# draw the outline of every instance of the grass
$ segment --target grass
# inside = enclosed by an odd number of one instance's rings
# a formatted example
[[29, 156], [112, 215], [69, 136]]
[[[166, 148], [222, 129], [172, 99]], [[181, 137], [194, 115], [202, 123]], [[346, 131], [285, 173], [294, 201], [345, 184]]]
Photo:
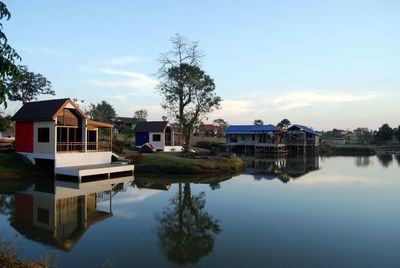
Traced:
[[139, 162], [135, 164], [135, 171], [140, 172], [159, 173], [182, 174], [227, 173], [233, 173], [245, 169], [245, 163], [237, 157], [232, 156], [228, 157], [217, 156], [215, 157], [184, 157], [182, 153], [158, 152], [159, 153], [147, 154], [143, 154]]
[[31, 163], [31, 162], [20, 155], [14, 152], [10, 152], [12, 153], [5, 153], [0, 155], [0, 177], [19, 175], [33, 173], [41, 171]]

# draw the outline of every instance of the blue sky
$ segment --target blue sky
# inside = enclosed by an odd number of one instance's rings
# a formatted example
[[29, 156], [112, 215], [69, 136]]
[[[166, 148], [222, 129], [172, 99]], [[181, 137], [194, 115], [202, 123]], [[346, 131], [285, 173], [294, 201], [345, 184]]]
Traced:
[[[367, 127], [375, 129], [387, 122], [393, 127], [399, 125], [400, 109], [398, 103], [400, 99], [400, 1], [198, 1], [87, 1], [16, 0], [4, 2], [12, 13], [12, 19], [4, 23], [4, 30], [12, 44], [23, 58], [22, 62], [32, 70], [43, 74], [52, 82], [57, 98], [66, 97], [84, 99], [86, 103], [108, 100], [120, 116], [132, 116], [135, 110], [142, 108], [148, 109], [150, 119], [159, 120], [165, 114], [160, 105], [162, 99], [154, 88], [157, 83], [155, 75], [159, 66], [158, 55], [171, 49], [170, 37], [177, 33], [198, 42], [205, 55], [201, 65], [215, 81], [218, 94], [223, 98], [222, 109], [209, 115], [209, 121], [218, 117], [225, 118], [230, 124], [246, 124], [260, 117], [266, 123], [276, 123], [284, 118], [320, 129]], [[20, 107], [20, 103], [10, 103], [7, 112], [12, 114]]]

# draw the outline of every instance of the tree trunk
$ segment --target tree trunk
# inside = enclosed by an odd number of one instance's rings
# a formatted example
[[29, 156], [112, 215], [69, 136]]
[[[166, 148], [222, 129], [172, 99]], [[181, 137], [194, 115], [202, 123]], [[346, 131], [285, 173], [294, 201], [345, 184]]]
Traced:
[[191, 127], [185, 127], [184, 132], [185, 145], [184, 148], [186, 153], [190, 153], [191, 151]]

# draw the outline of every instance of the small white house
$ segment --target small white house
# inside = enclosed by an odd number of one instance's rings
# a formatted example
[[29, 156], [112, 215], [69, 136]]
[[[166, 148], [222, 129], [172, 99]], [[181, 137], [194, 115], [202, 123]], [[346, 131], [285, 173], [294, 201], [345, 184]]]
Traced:
[[108, 174], [128, 171], [133, 172], [133, 165], [126, 165], [122, 166], [112, 162], [112, 131], [113, 125], [106, 123], [91, 120], [71, 99], [67, 98], [32, 102], [29, 102], [23, 105], [12, 118], [15, 122], [15, 130], [16, 152], [24, 156], [35, 164], [45, 163], [51, 163], [54, 167], [55, 174], [79, 177], [102, 174]]
[[171, 125], [166, 121], [148, 121], [144, 122], [138, 122], [135, 129], [136, 147], [141, 148], [144, 144], [148, 143], [152, 144], [156, 150], [161, 151], [182, 151], [182, 138], [180, 133], [176, 133]]

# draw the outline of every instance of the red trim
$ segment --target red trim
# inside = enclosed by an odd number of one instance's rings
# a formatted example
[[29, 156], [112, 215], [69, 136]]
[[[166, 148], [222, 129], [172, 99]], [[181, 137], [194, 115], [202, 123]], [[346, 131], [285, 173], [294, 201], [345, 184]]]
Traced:
[[15, 136], [16, 144], [16, 151], [18, 152], [22, 152], [33, 153], [34, 137], [34, 126], [33, 122], [16, 122], [16, 126], [15, 130], [16, 130]]

